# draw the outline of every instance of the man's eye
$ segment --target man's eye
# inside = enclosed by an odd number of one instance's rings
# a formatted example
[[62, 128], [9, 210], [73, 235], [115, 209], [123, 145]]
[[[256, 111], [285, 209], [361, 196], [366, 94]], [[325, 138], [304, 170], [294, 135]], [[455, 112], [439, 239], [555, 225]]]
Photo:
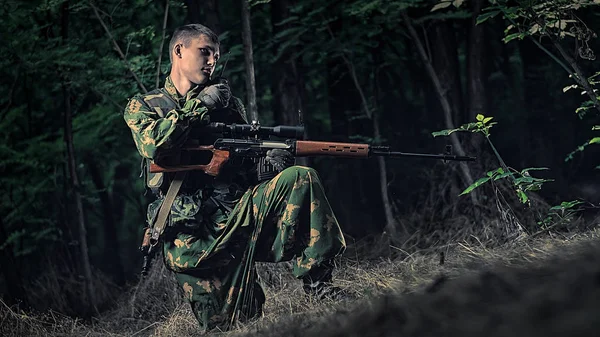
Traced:
[[204, 48], [200, 48], [200, 51], [202, 55], [208, 55], [210, 54], [208, 50], [209, 49]]

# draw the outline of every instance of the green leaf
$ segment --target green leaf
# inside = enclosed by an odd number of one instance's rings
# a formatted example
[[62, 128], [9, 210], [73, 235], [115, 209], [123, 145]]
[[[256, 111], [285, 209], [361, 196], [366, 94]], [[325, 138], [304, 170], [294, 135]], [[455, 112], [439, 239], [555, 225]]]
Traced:
[[447, 136], [455, 132], [459, 131], [459, 129], [447, 129], [445, 130], [444, 130], [432, 132], [433, 137], [442, 136]]
[[494, 17], [501, 13], [501, 11], [499, 10], [494, 10], [496, 11], [492, 11], [479, 15], [477, 18], [476, 24], [480, 24], [488, 20], [489, 19]]
[[577, 84], [572, 84], [574, 85], [570, 85], [563, 88], [563, 92], [565, 92], [571, 89], [575, 89], [579, 87], [578, 86]]
[[578, 200], [574, 200], [572, 201], [568, 201], [562, 202], [560, 203], [562, 204], [551, 207], [550, 210], [561, 210], [568, 209], [572, 208], [581, 204], [583, 204], [583, 201]]
[[516, 186], [533, 183], [535, 178], [530, 177], [526, 176], [522, 176], [515, 179], [513, 182]]
[[483, 119], [483, 124], [485, 124], [489, 122], [489, 121], [493, 119], [493, 117], [485, 117], [487, 118]]
[[480, 186], [491, 179], [490, 177], [482, 177], [468, 187], [461, 193], [458, 195], [464, 195], [469, 193], [476, 188]]
[[512, 33], [503, 38], [503, 41], [506, 43], [510, 42], [512, 40], [517, 39], [515, 38], [523, 39], [524, 36], [526, 36], [522, 33]]
[[596, 125], [592, 127], [593, 132], [595, 130], [600, 130], [600, 125]]
[[528, 202], [529, 198], [528, 197], [524, 191], [520, 189], [517, 190], [517, 195], [518, 195], [521, 202], [522, 203], [524, 204]]
[[452, 3], [452, 1], [442, 1], [434, 6], [431, 10], [431, 12], [434, 11], [445, 8], [449, 7]]
[[463, 4], [464, 0], [454, 0], [452, 3], [454, 7], [458, 8], [459, 7]]
[[600, 137], [595, 137], [591, 139], [588, 144], [591, 144], [600, 143]]
[[522, 170], [521, 169], [521, 174], [525, 174], [527, 172], [532, 171], [536, 171], [549, 170], [549, 168], [545, 167], [529, 167], [531, 168], [526, 168]]
[[476, 116], [476, 120], [481, 122], [482, 121], [483, 121], [485, 117], [481, 114], [479, 114]]
[[493, 180], [496, 181], [500, 179], [502, 179], [513, 175], [513, 173], [511, 172], [506, 172], [495, 176], [494, 178], [493, 176]]
[[504, 172], [503, 168], [498, 168], [498, 169], [491, 171], [489, 171], [485, 174], [489, 177], [492, 177], [498, 174], [503, 174]]

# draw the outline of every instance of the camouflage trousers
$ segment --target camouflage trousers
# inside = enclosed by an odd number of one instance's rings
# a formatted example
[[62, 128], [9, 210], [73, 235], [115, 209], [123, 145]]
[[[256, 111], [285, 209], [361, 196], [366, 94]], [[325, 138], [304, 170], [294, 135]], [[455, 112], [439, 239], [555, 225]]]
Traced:
[[293, 274], [298, 278], [306, 277], [323, 266], [329, 264], [333, 258], [344, 251], [345, 243], [342, 232], [325, 195], [317, 172], [309, 167], [293, 166], [286, 169], [270, 180], [253, 187], [246, 191], [230, 213], [220, 211], [208, 218], [203, 220], [199, 230], [180, 230], [164, 240], [165, 262], [168, 267], [176, 272], [176, 277], [190, 303], [201, 329], [205, 331], [217, 327], [226, 330], [237, 320], [249, 318], [261, 313], [265, 298], [261, 288], [257, 283], [254, 262], [276, 262], [293, 260]]

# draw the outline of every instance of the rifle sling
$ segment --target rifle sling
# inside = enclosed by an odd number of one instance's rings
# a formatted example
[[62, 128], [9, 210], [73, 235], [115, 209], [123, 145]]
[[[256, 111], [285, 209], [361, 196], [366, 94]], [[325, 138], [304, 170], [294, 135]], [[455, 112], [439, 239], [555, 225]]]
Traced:
[[170, 213], [172, 205], [182, 185], [183, 181], [186, 177], [187, 171], [181, 171], [176, 173], [174, 178], [172, 181], [160, 207], [156, 220], [155, 220], [152, 232], [151, 242], [154, 246], [162, 234], [166, 226], [167, 219]]

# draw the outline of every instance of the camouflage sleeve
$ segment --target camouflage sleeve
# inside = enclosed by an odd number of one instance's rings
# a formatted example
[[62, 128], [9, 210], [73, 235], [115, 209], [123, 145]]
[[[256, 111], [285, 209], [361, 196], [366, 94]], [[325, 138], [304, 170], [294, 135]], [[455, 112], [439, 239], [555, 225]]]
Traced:
[[141, 95], [135, 95], [129, 102], [124, 112], [124, 119], [131, 131], [134, 141], [139, 152], [144, 158], [154, 159], [163, 150], [167, 150], [176, 147], [184, 142], [190, 129], [190, 126], [193, 122], [200, 121], [208, 122], [209, 116], [207, 112], [207, 108], [203, 106], [200, 100], [196, 99], [188, 100], [182, 109], [174, 109], [169, 111], [162, 117], [148, 106]]

